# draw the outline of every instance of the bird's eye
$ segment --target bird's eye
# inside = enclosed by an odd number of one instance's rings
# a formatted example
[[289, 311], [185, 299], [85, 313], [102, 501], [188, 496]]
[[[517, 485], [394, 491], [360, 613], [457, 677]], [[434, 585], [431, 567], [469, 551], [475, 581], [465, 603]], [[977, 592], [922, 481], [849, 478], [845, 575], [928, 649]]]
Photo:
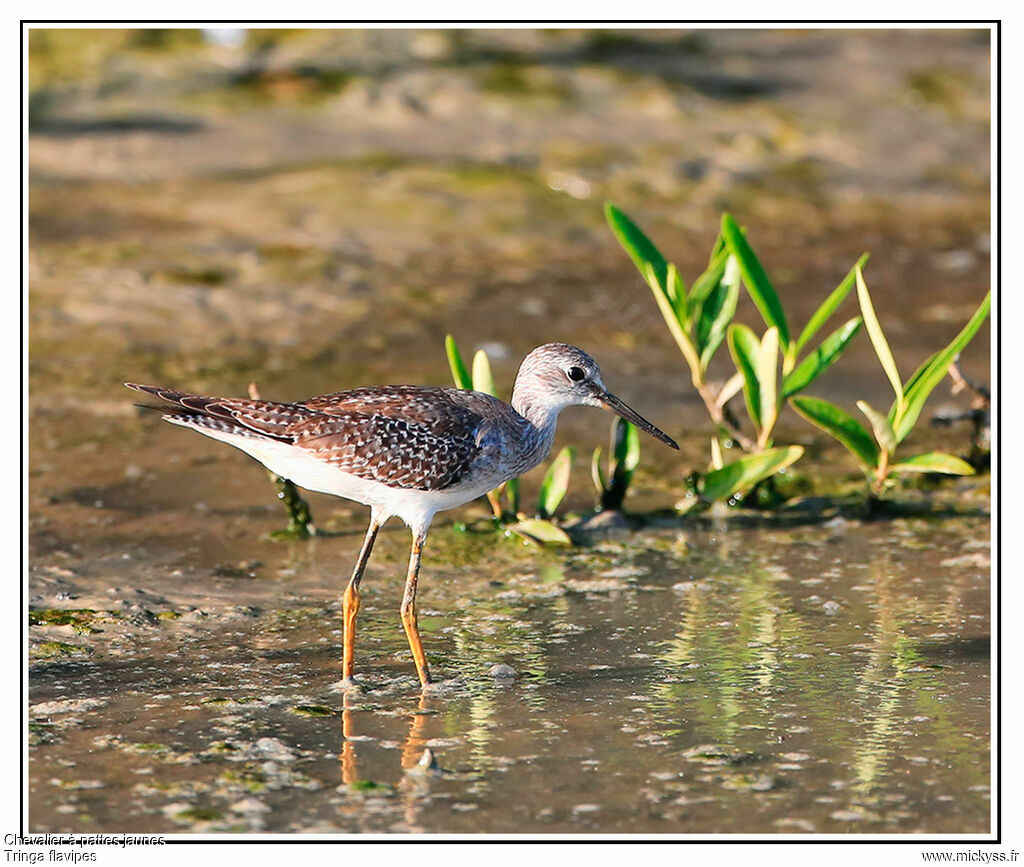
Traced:
[[574, 382], [581, 382], [586, 378], [586, 374], [584, 370], [578, 366], [574, 366], [569, 368], [566, 372], [567, 377]]

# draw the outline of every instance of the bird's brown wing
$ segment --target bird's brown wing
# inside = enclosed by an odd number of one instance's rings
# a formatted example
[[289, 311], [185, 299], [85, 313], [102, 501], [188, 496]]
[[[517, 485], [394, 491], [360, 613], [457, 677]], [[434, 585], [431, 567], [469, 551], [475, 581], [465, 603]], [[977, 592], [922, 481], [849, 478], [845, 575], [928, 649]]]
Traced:
[[467, 400], [468, 394], [450, 389], [419, 386], [386, 386], [362, 388], [322, 396], [302, 402], [301, 406], [316, 411], [318, 417], [300, 425], [303, 432], [295, 443], [348, 472], [382, 482], [391, 486], [424, 490], [440, 490], [456, 484], [465, 474], [479, 451], [478, 433], [486, 424], [481, 412]]
[[243, 436], [258, 436], [291, 444], [348, 473], [395, 487], [423, 490], [440, 490], [456, 484], [464, 476], [479, 451], [476, 435], [484, 420], [469, 408], [445, 399], [446, 390], [402, 386], [360, 389], [319, 397], [300, 403], [280, 403], [243, 399], [206, 397], [159, 387], [125, 383], [128, 387], [151, 394], [182, 409], [167, 416], [173, 420], [183, 421], [199, 429], [210, 428]]

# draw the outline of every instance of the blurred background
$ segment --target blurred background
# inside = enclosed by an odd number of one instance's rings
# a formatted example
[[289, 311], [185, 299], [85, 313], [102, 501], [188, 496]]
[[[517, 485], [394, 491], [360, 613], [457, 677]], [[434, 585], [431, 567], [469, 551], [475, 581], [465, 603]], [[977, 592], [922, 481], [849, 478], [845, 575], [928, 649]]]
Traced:
[[[310, 497], [318, 526], [331, 534], [283, 546], [265, 538], [285, 521], [265, 473], [244, 455], [136, 412], [124, 379], [239, 397], [254, 380], [266, 399], [291, 400], [372, 383], [450, 383], [442, 339], [451, 332], [466, 356], [486, 348], [506, 397], [522, 355], [545, 341], [575, 342], [596, 355], [609, 387], [681, 442], [682, 456], [645, 438], [629, 510], [668, 509], [681, 495], [688, 470], [707, 467], [709, 421], [649, 290], [605, 224], [602, 203], [611, 199], [647, 231], [688, 282], [704, 269], [724, 210], [745, 227], [793, 322], [802, 324], [864, 251], [872, 253], [864, 275], [904, 378], [954, 337], [990, 289], [990, 58], [988, 30], [204, 30], [31, 29], [29, 39], [29, 380], [33, 739], [32, 830], [149, 830], [986, 831], [989, 822], [988, 487], [984, 477], [945, 484], [946, 505], [926, 515], [865, 523], [834, 513], [763, 524], [743, 514], [726, 524], [654, 517], [642, 533], [562, 553], [451, 527], [488, 514], [480, 503], [440, 516], [428, 547], [420, 616], [433, 666], [466, 677], [465, 692], [418, 707], [396, 610], [408, 540], [396, 521], [381, 538], [367, 577], [359, 664], [375, 690], [355, 715], [363, 790], [353, 788], [352, 740], [341, 741], [337, 712], [339, 593], [363, 533], [365, 510], [334, 498]], [[864, 333], [809, 391], [853, 410], [856, 398], [887, 407], [892, 392]], [[558, 441], [579, 446], [567, 507], [590, 510], [589, 451], [608, 440], [608, 415], [583, 409], [564, 414]], [[859, 474], [844, 450], [786, 409], [778, 441], [807, 446], [800, 470], [849, 482]], [[426, 746], [463, 775], [423, 777], [398, 797], [404, 769]], [[967, 426], [939, 432], [919, 424], [911, 448], [967, 451]], [[988, 325], [963, 354], [964, 372], [989, 383]], [[514, 689], [497, 689], [486, 674], [499, 661], [523, 674]], [[924, 411], [968, 405], [943, 383]], [[722, 381], [733, 371], [723, 346], [710, 373]], [[745, 292], [736, 318], [762, 327]], [[850, 296], [835, 323], [857, 315]]]
[[[604, 224], [601, 205], [611, 199], [640, 222], [689, 281], [703, 269], [724, 209], [745, 225], [795, 321], [803, 321], [864, 250], [873, 255], [865, 273], [902, 369], [909, 371], [959, 329], [989, 286], [989, 51], [987, 31], [935, 30], [504, 30], [33, 30], [30, 39], [30, 283], [32, 409], [53, 412], [99, 399], [122, 401], [119, 382], [127, 377], [234, 394], [255, 378], [266, 396], [287, 399], [379, 381], [446, 382], [442, 335], [451, 331], [466, 352], [483, 345], [495, 363], [499, 387], [509, 389], [520, 357], [536, 344], [557, 339], [592, 348], [615, 387], [678, 433], [704, 421], [676, 350], [648, 291]], [[857, 340], [826, 382], [837, 403], [887, 389], [866, 340]], [[987, 338], [980, 334], [964, 364], [987, 381]], [[757, 312], [744, 296], [738, 317], [754, 323]], [[585, 431], [604, 428], [572, 413]]]

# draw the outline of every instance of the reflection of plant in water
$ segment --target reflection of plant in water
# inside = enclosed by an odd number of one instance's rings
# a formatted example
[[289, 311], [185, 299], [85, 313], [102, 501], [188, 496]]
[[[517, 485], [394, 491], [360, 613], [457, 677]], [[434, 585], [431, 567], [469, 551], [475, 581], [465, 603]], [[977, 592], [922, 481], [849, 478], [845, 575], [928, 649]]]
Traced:
[[[543, 680], [547, 674], [546, 663], [548, 630], [541, 628], [534, 629], [516, 620], [517, 610], [514, 606], [491, 600], [465, 609], [457, 618], [451, 630], [457, 660], [467, 660], [468, 670], [464, 672], [470, 690], [468, 698], [468, 719], [460, 714], [452, 714], [446, 718], [446, 730], [450, 735], [465, 737], [470, 746], [475, 768], [486, 769], [494, 767], [495, 759], [489, 749], [492, 738], [491, 729], [500, 723], [498, 695], [492, 683], [480, 682], [480, 666], [489, 667], [490, 663], [508, 660], [520, 676]], [[544, 697], [538, 689], [517, 694], [517, 700], [524, 702], [537, 712], [544, 711]], [[557, 610], [560, 605], [563, 618], [567, 612], [564, 598], [558, 597], [550, 608]]]
[[[705, 711], [701, 722], [716, 729], [710, 736], [729, 744], [736, 736], [741, 716], [751, 711], [749, 695], [757, 695], [758, 715], [763, 718], [768, 714], [767, 699], [780, 670], [779, 649], [783, 632], [791, 639], [800, 631], [796, 616], [787, 610], [786, 600], [776, 587], [778, 575], [769, 570], [755, 568], [718, 577], [717, 581], [733, 585], [738, 591], [735, 596], [736, 620], [713, 622], [716, 614], [707, 601], [708, 592], [694, 587], [683, 593], [682, 629], [667, 644], [659, 658], [676, 670], [689, 671], [693, 665], [701, 683], [713, 692], [698, 703]], [[664, 681], [653, 686], [670, 709], [683, 703], [690, 704], [690, 690], [684, 683]], [[722, 560], [723, 572], [727, 561]]]
[[907, 606], [907, 600], [899, 599], [890, 565], [882, 560], [876, 560], [873, 566], [873, 579], [871, 583], [876, 595], [876, 621], [868, 663], [859, 675], [856, 691], [866, 706], [863, 736], [855, 741], [855, 757], [853, 763], [856, 793], [869, 797], [896, 749], [893, 739], [900, 716], [898, 712], [907, 683], [908, 673], [918, 659], [913, 643], [903, 631], [908, 615], [913, 613], [915, 606]]
[[[927, 719], [932, 737], [941, 732], [931, 748], [939, 750], [945, 759], [976, 748], [962, 733], [965, 727], [952, 725], [948, 719], [956, 707], [954, 702], [938, 702], [926, 681], [933, 680], [937, 666], [926, 664], [917, 641], [907, 635], [907, 627], [913, 620], [927, 620], [937, 627], [957, 631], [962, 609], [960, 601], [949, 596], [933, 609], [920, 600], [908, 598], [885, 558], [874, 561], [872, 586], [875, 592], [877, 615], [868, 663], [859, 675], [856, 692], [865, 706], [864, 735], [855, 740], [854, 789], [860, 797], [873, 803], [878, 801], [876, 790], [888, 771], [888, 766], [899, 752], [899, 729], [910, 713], [909, 704], [914, 704]], [[965, 755], [960, 769], [971, 767]], [[978, 777], [981, 782], [987, 782], [983, 769]], [[954, 593], [966, 588], [961, 585]]]

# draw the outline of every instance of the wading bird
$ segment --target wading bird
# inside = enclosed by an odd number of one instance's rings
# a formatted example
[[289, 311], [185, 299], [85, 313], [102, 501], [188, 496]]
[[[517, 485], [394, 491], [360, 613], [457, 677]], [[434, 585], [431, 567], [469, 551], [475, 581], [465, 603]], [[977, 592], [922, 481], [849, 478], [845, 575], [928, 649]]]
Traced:
[[607, 408], [673, 448], [679, 445], [606, 389], [598, 365], [584, 350], [563, 343], [541, 345], [526, 356], [518, 372], [510, 404], [483, 393], [453, 388], [418, 386], [363, 387], [291, 403], [201, 396], [160, 387], [126, 383], [127, 387], [146, 392], [174, 405], [163, 419], [233, 445], [255, 458], [272, 472], [310, 490], [339, 496], [371, 507], [370, 521], [356, 564], [343, 597], [343, 678], [350, 683], [354, 672], [355, 622], [360, 603], [359, 584], [379, 529], [392, 515], [401, 518], [412, 531], [412, 547], [400, 616], [423, 687], [431, 680], [417, 625], [415, 599], [421, 552], [433, 517], [439, 511], [463, 505], [540, 464], [552, 448], [559, 413], [568, 406], [594, 406]]

